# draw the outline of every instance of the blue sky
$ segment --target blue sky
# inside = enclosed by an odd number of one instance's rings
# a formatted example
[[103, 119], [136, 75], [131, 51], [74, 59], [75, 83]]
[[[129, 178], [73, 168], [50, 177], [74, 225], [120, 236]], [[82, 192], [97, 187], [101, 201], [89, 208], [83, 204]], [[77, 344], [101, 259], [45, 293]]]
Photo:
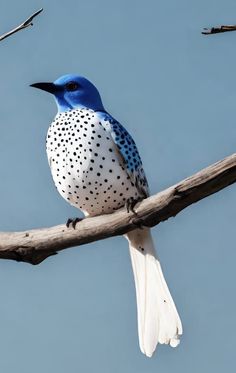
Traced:
[[[29, 88], [29, 84], [40, 81], [51, 81], [66, 73], [78, 73], [86, 76], [96, 84], [103, 98], [104, 105], [132, 134], [139, 148], [152, 193], [159, 191], [235, 151], [236, 127], [236, 78], [235, 73], [236, 51], [236, 33], [203, 37], [200, 32], [204, 26], [236, 23], [236, 1], [190, 0], [131, 1], [85, 0], [68, 0], [64, 2], [40, 0], [2, 0], [0, 7], [0, 34], [16, 25], [40, 7], [44, 7], [44, 12], [35, 20], [33, 28], [21, 32], [0, 43], [1, 63], [0, 108], [1, 119], [0, 154], [0, 230], [22, 230], [64, 223], [68, 217], [78, 214], [56, 192], [47, 162], [45, 148], [45, 137], [48, 126], [57, 111], [52, 98], [42, 92]], [[122, 236], [67, 250], [35, 267], [26, 264], [0, 260], [0, 370], [5, 373], [78, 372], [128, 373], [181, 372], [221, 372], [226, 367], [232, 370], [235, 365], [235, 272], [236, 252], [235, 248], [236, 194], [234, 185], [188, 208], [176, 217], [152, 229], [165, 275], [183, 322], [184, 333], [180, 346], [176, 349], [161, 345], [152, 359], [148, 359], [139, 351], [137, 332], [134, 286], [126, 242]]]

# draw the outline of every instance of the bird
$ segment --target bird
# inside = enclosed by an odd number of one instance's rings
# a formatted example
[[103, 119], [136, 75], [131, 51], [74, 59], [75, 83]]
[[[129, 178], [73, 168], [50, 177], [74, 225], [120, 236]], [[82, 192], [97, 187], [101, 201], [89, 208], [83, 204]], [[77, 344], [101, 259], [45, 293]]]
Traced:
[[[69, 203], [83, 212], [85, 217], [111, 213], [122, 207], [126, 206], [128, 211], [134, 211], [135, 203], [149, 196], [149, 187], [137, 146], [128, 131], [111, 115], [105, 109], [99, 92], [93, 83], [83, 76], [71, 74], [67, 74], [52, 82], [43, 82], [31, 84], [31, 87], [40, 89], [53, 95], [57, 105], [58, 112], [48, 130], [46, 140], [46, 148], [48, 161], [56, 188], [62, 197]], [[134, 277], [136, 294], [139, 344], [141, 350], [146, 356], [151, 357], [156, 349], [158, 343], [176, 347], [179, 343], [182, 332], [182, 323], [164, 277], [158, 256], [156, 254], [150, 228], [144, 226], [136, 228], [125, 235], [129, 245], [129, 249]], [[80, 219], [76, 218], [67, 220], [67, 225], [70, 229], [70, 223], [74, 228]]]

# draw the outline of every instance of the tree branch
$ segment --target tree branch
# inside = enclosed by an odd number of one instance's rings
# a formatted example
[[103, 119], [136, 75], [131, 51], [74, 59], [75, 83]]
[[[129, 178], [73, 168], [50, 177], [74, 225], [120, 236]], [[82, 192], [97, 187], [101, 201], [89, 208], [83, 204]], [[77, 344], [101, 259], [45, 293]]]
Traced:
[[40, 9], [29, 17], [28, 19], [15, 28], [8, 32], [0, 36], [0, 41], [1, 41], [15, 33], [26, 28], [30, 26], [33, 26], [32, 20], [43, 11], [43, 8]]
[[204, 31], [200, 32], [204, 35], [208, 35], [220, 33], [235, 31], [236, 29], [236, 25], [221, 25], [221, 26], [209, 28], [205, 28], [203, 29]]
[[59, 251], [68, 248], [81, 245], [113, 236], [125, 234], [141, 225], [152, 227], [169, 218], [175, 216], [181, 211], [192, 204], [236, 182], [236, 153], [210, 166], [161, 192], [142, 201], [136, 208], [136, 214], [128, 213], [124, 208], [112, 214], [88, 218], [77, 224], [76, 229], [68, 228], [64, 225], [21, 232], [0, 232], [0, 259], [9, 259], [26, 262], [33, 264], [38, 264], [48, 257], [55, 254]]

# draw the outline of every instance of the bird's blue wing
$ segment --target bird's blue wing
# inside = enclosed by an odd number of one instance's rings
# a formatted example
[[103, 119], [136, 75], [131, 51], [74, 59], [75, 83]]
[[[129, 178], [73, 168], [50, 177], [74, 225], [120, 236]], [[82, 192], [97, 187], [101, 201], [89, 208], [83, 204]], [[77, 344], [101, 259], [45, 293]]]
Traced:
[[147, 180], [144, 171], [141, 159], [138, 150], [134, 141], [131, 136], [123, 126], [117, 121], [113, 117], [106, 113], [102, 114], [102, 123], [105, 128], [109, 131], [112, 138], [118, 155], [121, 159], [121, 161], [126, 169], [127, 173], [131, 180], [137, 188], [141, 197], [146, 198], [149, 194], [149, 189]]

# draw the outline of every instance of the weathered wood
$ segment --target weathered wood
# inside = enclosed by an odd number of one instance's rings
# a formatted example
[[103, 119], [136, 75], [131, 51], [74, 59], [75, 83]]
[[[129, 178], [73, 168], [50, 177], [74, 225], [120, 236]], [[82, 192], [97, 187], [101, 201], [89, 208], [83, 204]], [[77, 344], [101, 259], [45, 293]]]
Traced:
[[85, 219], [77, 224], [76, 229], [70, 228], [66, 228], [66, 225], [61, 225], [49, 228], [36, 229], [23, 232], [0, 232], [0, 259], [10, 259], [27, 262], [33, 264], [38, 264], [48, 257], [55, 254], [59, 251], [68, 248], [107, 238], [112, 236], [121, 235], [135, 228], [141, 224], [152, 227], [169, 218], [175, 216], [186, 207], [230, 185], [236, 181], [236, 153], [212, 165], [159, 193], [144, 200], [136, 206], [136, 214], [128, 213], [124, 208], [112, 214], [99, 216]]
[[205, 28], [203, 29], [204, 31], [200, 32], [204, 35], [209, 35], [221, 33], [235, 31], [236, 29], [236, 25], [221, 25], [221, 26], [209, 28]]
[[0, 41], [1, 41], [17, 32], [26, 28], [30, 26], [33, 26], [33, 22], [32, 24], [33, 19], [43, 11], [43, 7], [33, 14], [22, 23], [21, 24], [10, 31], [0, 36]]

